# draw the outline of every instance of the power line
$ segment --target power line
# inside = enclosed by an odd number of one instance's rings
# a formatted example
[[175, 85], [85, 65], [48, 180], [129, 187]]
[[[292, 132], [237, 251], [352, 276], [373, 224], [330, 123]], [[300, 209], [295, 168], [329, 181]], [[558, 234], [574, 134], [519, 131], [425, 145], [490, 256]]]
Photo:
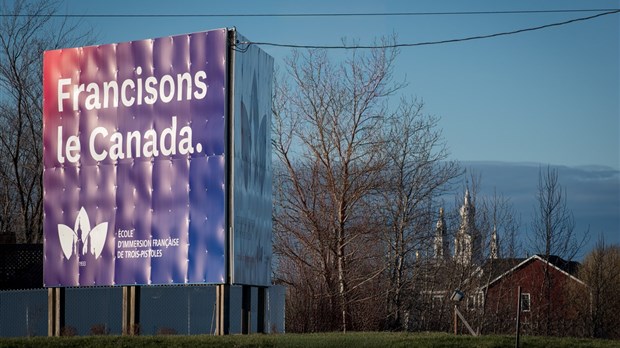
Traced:
[[[461, 42], [468, 41], [492, 38], [502, 36], [512, 35], [526, 32], [535, 31], [565, 25], [577, 22], [589, 20], [608, 15], [619, 13], [620, 10], [614, 10], [586, 17], [584, 17], [533, 27], [511, 31], [484, 35], [453, 39], [412, 43], [407, 43], [384, 45], [357, 45], [353, 46], [339, 45], [309, 45], [287, 44], [268, 42], [257, 42], [249, 41], [237, 43], [237, 50], [241, 51], [245, 51], [252, 45], [259, 45], [279, 47], [313, 49], [374, 49], [408, 47], [422, 46]], [[246, 45], [241, 47], [238, 45]]]
[[73, 18], [176, 18], [209, 17], [213, 18], [220, 17], [368, 17], [391, 16], [451, 16], [474, 15], [493, 15], [516, 14], [548, 14], [598, 12], [618, 11], [614, 8], [601, 8], [599, 9], [563, 9], [541, 10], [517, 10], [495, 11], [467, 11], [445, 12], [393, 12], [371, 13], [367, 12], [357, 13], [265, 13], [243, 14], [224, 13], [220, 14], [194, 14], [190, 13], [172, 14], [123, 14], [119, 13], [105, 14], [36, 14], [32, 15], [26, 14], [0, 14], [0, 17], [50, 17]]

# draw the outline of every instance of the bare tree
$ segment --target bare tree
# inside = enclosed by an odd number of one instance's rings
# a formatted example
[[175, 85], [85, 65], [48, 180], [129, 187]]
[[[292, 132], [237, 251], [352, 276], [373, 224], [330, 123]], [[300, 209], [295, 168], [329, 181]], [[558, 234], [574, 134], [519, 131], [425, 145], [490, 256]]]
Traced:
[[620, 339], [620, 322], [616, 314], [620, 311], [620, 272], [620, 245], [606, 245], [605, 241], [601, 238], [594, 249], [585, 258], [582, 266], [579, 271], [579, 278], [585, 282], [588, 286], [590, 296], [584, 296], [579, 288], [575, 289], [575, 299], [580, 306], [579, 317], [585, 319], [586, 334], [596, 338], [615, 339]]
[[560, 309], [553, 308], [551, 299], [554, 280], [551, 275], [549, 260], [551, 256], [558, 256], [568, 261], [572, 260], [584, 245], [587, 239], [587, 231], [580, 239], [575, 233], [575, 226], [573, 214], [567, 207], [566, 198], [566, 193], [559, 183], [557, 170], [549, 166], [544, 170], [540, 169], [537, 198], [537, 205], [532, 223], [532, 232], [530, 239], [535, 252], [543, 256], [546, 260], [546, 266], [544, 270], [544, 279], [540, 289], [542, 295], [546, 300], [545, 308], [541, 309], [539, 320], [543, 329], [543, 334], [548, 335], [554, 333], [554, 312]]
[[395, 115], [389, 121], [390, 126], [386, 135], [385, 156], [388, 161], [385, 170], [385, 180], [381, 190], [380, 212], [383, 216], [385, 228], [384, 241], [386, 245], [386, 268], [388, 275], [388, 287], [386, 294], [388, 316], [386, 324], [387, 328], [392, 330], [405, 329], [404, 317], [409, 306], [405, 302], [403, 291], [411, 287], [413, 264], [416, 258], [414, 252], [431, 246], [435, 231], [432, 226], [435, 217], [432, 201], [451, 187], [450, 182], [461, 174], [458, 163], [446, 160], [448, 153], [437, 126], [438, 118], [423, 114], [423, 103], [416, 100], [410, 101], [402, 100]]
[[364, 53], [355, 51], [341, 64], [331, 63], [325, 50], [314, 50], [301, 53], [296, 51], [288, 63], [287, 75], [291, 81], [291, 85], [278, 84], [274, 106], [274, 151], [283, 169], [275, 177], [275, 187], [281, 190], [276, 201], [275, 224], [277, 229], [276, 250], [281, 257], [317, 270], [324, 283], [331, 309], [337, 309], [341, 331], [352, 328], [351, 305], [364, 300], [359, 295], [361, 288], [380, 275], [382, 271], [372, 267], [373, 259], [380, 256], [375, 243], [371, 243], [374, 223], [368, 213], [371, 209], [366, 199], [378, 189], [386, 160], [381, 155], [383, 127], [387, 112], [387, 98], [401, 87], [392, 81], [392, 67], [396, 54], [394, 49], [377, 49]]
[[43, 51], [82, 43], [91, 33], [77, 34], [77, 24], [70, 25], [66, 20], [55, 21], [53, 16], [57, 13], [58, 3], [51, 1], [33, 1], [18, 0], [8, 3], [3, 1], [0, 5], [1, 12], [5, 15], [0, 18], [0, 129], [0, 182], [3, 186], [0, 190], [0, 210], [4, 214], [0, 223], [1, 232], [14, 234], [17, 243], [40, 243], [42, 238], [42, 63]]
[[[487, 258], [515, 258], [522, 253], [522, 246], [518, 237], [520, 221], [510, 199], [494, 189], [493, 196], [484, 196], [478, 206], [479, 216], [477, 220], [479, 229], [485, 237], [484, 245], [487, 246]], [[493, 251], [492, 244], [495, 243], [498, 248], [496, 255], [491, 255]], [[493, 234], [497, 235], [497, 241], [491, 241]]]
[[541, 169], [539, 172], [539, 179], [537, 197], [537, 203], [532, 222], [532, 232], [530, 239], [534, 252], [546, 256], [555, 255], [567, 260], [573, 260], [585, 243], [587, 239], [587, 232], [580, 239], [575, 232], [575, 226], [573, 213], [568, 209], [566, 199], [566, 192], [559, 182], [557, 169], [552, 169], [549, 165], [545, 170]]
[[[521, 247], [518, 236], [519, 220], [510, 199], [494, 190], [492, 196], [483, 196], [478, 198], [477, 223], [479, 230], [484, 237], [485, 255], [486, 260], [483, 267], [483, 271], [478, 284], [482, 289], [484, 298], [487, 298], [488, 287], [493, 278], [499, 275], [492, 271], [499, 264], [509, 262], [514, 267], [518, 262], [515, 258], [521, 254]], [[483, 330], [496, 333], [502, 332], [502, 324], [505, 320], [505, 313], [500, 313], [497, 307], [491, 308], [485, 304], [480, 309], [477, 316], [473, 321]]]

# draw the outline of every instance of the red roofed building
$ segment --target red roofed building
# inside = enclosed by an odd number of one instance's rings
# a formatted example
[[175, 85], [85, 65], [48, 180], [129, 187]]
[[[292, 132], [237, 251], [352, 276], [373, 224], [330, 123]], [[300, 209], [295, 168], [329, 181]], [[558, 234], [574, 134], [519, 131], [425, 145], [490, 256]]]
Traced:
[[[416, 289], [421, 296], [415, 304], [417, 311], [411, 311], [412, 322], [411, 327], [418, 330], [452, 331], [455, 305], [475, 331], [485, 334], [514, 334], [516, 327], [518, 288], [522, 291], [521, 332], [525, 334], [541, 335], [578, 336], [584, 334], [584, 315], [590, 306], [589, 288], [576, 276], [579, 263], [565, 260], [557, 256], [534, 255], [526, 258], [506, 258], [501, 255], [497, 229], [494, 225], [487, 242], [476, 226], [474, 203], [467, 189], [460, 212], [460, 224], [454, 234], [454, 255], [450, 254], [450, 243], [443, 209], [440, 210], [433, 241], [432, 258], [417, 259]], [[457, 288], [464, 296], [461, 302], [451, 301], [451, 295]]]
[[571, 328], [575, 326], [578, 320], [576, 303], [589, 299], [589, 294], [587, 286], [575, 276], [579, 263], [566, 261], [559, 257], [553, 256], [546, 258], [540, 255], [533, 255], [495, 278], [481, 289], [486, 292], [485, 301], [485, 325], [488, 329], [487, 333], [499, 333], [514, 332], [516, 326], [518, 287], [521, 286], [521, 322], [522, 332], [528, 334], [553, 335], [566, 335]]

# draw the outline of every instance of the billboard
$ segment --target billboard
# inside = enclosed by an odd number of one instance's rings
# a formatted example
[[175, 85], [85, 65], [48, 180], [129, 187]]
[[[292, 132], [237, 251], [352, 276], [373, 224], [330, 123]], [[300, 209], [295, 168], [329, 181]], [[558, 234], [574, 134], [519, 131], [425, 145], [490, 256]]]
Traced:
[[44, 287], [153, 284], [224, 283], [228, 275], [226, 268], [229, 209], [229, 188], [228, 169], [232, 156], [228, 148], [228, 107], [229, 97], [228, 30], [220, 29], [206, 32], [114, 44], [47, 51], [44, 55], [43, 151], [44, 173]]
[[[270, 128], [271, 124], [271, 99], [273, 75], [273, 59], [256, 45], [251, 45], [241, 50], [234, 51], [233, 108], [233, 163], [234, 173], [232, 177], [233, 196], [232, 201], [232, 256], [231, 262], [232, 282], [236, 284], [267, 286], [271, 285], [272, 233], [272, 181]], [[237, 33], [236, 41], [243, 42], [249, 41]]]

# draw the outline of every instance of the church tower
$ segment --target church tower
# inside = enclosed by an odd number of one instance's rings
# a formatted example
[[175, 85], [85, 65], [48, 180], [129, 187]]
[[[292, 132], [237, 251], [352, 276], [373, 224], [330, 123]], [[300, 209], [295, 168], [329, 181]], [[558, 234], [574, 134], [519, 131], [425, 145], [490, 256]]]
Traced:
[[447, 238], [447, 230], [444, 215], [444, 209], [440, 208], [439, 214], [439, 218], [436, 225], [436, 231], [434, 243], [434, 258], [440, 260], [448, 259], [450, 255], [449, 246], [449, 241]]
[[493, 232], [491, 236], [490, 245], [490, 249], [489, 258], [492, 259], [497, 259], [500, 257], [499, 252], [499, 241], [496, 227], [494, 226]]
[[472, 202], [468, 188], [465, 193], [464, 202], [460, 210], [461, 223], [455, 238], [455, 251], [454, 258], [457, 263], [464, 265], [480, 264], [482, 260], [482, 248], [480, 235], [475, 226], [475, 208]]

